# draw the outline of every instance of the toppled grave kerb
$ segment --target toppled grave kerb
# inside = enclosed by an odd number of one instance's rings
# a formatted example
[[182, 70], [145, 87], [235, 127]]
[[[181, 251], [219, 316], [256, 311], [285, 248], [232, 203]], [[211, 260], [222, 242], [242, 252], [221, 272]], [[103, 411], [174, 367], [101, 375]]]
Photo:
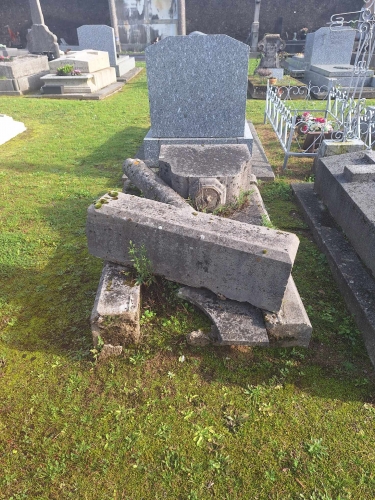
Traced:
[[130, 269], [114, 264], [107, 262], [104, 266], [98, 288], [92, 313], [90, 319], [94, 344], [96, 348], [100, 342], [102, 345], [123, 346], [139, 342], [140, 338], [140, 286], [133, 283], [129, 284], [129, 277]]

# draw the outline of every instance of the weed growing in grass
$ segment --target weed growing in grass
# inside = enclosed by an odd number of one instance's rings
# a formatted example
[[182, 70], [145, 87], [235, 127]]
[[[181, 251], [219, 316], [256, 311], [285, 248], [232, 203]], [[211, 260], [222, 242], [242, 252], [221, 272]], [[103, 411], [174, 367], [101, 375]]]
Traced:
[[152, 265], [150, 260], [147, 255], [147, 251], [144, 245], [138, 248], [135, 245], [131, 240], [129, 246], [128, 252], [131, 257], [131, 262], [132, 262], [136, 272], [136, 284], [142, 284], [148, 286], [155, 282], [155, 278], [153, 274]]
[[327, 456], [327, 447], [323, 446], [321, 437], [320, 439], [313, 439], [308, 443], [306, 445], [306, 449], [309, 455], [313, 458], [321, 459], [326, 456]]

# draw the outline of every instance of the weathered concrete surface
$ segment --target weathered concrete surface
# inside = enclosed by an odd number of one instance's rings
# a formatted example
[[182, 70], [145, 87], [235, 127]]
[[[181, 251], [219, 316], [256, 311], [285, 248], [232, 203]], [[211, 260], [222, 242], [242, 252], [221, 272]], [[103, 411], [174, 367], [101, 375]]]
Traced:
[[208, 290], [192, 288], [193, 287], [182, 287], [178, 293], [179, 297], [192, 303], [208, 315], [214, 324], [213, 330], [210, 336], [214, 343], [221, 345], [250, 345], [268, 346], [269, 342], [262, 315], [260, 310], [248, 304], [230, 300], [221, 300], [215, 294]]
[[[240, 192], [249, 189], [249, 175], [251, 171], [251, 158], [247, 146], [243, 144], [227, 145], [162, 145], [160, 150], [159, 163], [159, 174], [162, 179], [185, 199], [189, 198], [195, 202], [195, 206], [199, 207], [198, 200], [204, 196], [204, 191], [211, 191], [216, 194], [215, 198], [216, 202], [213, 207], [204, 208], [215, 208], [219, 205], [233, 202]], [[218, 187], [215, 186], [215, 181], [218, 181]]]
[[123, 346], [119, 345], [114, 346], [109, 344], [105, 344], [102, 348], [98, 357], [98, 360], [101, 362], [105, 361], [110, 358], [117, 357], [121, 355], [123, 351]]
[[317, 165], [314, 188], [336, 221], [341, 227], [362, 260], [375, 276], [375, 184], [372, 179], [375, 175], [375, 152], [357, 152], [344, 155], [321, 158]]
[[270, 164], [268, 160], [265, 152], [259, 137], [254, 126], [251, 122], [248, 122], [249, 127], [253, 138], [253, 142], [251, 159], [252, 163], [252, 171], [256, 178], [265, 182], [274, 181], [275, 177], [274, 173]]
[[89, 206], [86, 230], [89, 250], [94, 256], [116, 263], [128, 266], [131, 262], [128, 252], [130, 239], [138, 247], [144, 245], [153, 267], [155, 273], [173, 281], [198, 288], [205, 287], [228, 298], [249, 303], [257, 307], [271, 311], [279, 311], [298, 247], [299, 241], [295, 235], [262, 227], [242, 223], [203, 213], [191, 212], [153, 201], [119, 193], [117, 200], [113, 199], [96, 210], [93, 205]]
[[130, 343], [137, 343], [140, 339], [140, 285], [134, 285], [130, 283], [129, 276], [130, 270], [125, 267], [108, 262], [104, 265], [103, 269], [90, 319], [93, 337], [94, 345], [97, 345], [99, 337], [103, 340], [105, 346], [123, 346]]
[[146, 198], [174, 206], [181, 209], [190, 209], [190, 208], [186, 201], [149, 168], [147, 166], [144, 162], [138, 159], [132, 159], [128, 158], [123, 165], [123, 171], [130, 181], [140, 189]]
[[365, 267], [341, 231], [335, 229], [335, 223], [324, 208], [318, 197], [314, 192], [312, 183], [292, 184], [293, 191], [309, 225], [315, 239], [320, 249], [326, 256], [333, 275], [348, 307], [355, 319], [357, 325], [363, 336], [366, 348], [372, 363], [375, 364], [375, 280]]
[[299, 346], [308, 347], [311, 337], [312, 331], [312, 327], [292, 276], [290, 276], [280, 311], [277, 313], [272, 313], [263, 311], [266, 328], [272, 343], [273, 340], [278, 346], [283, 347]]
[[201, 330], [199, 330], [188, 333], [186, 337], [187, 343], [190, 345], [202, 347], [209, 345], [213, 343], [211, 338], [210, 335]]

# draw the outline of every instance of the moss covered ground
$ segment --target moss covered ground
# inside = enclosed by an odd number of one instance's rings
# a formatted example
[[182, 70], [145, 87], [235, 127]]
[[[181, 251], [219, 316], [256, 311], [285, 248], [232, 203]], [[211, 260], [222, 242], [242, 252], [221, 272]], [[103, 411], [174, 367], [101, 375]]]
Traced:
[[275, 184], [260, 187], [274, 226], [298, 234], [301, 242], [293, 274], [314, 328], [310, 349], [194, 348], [185, 343], [185, 333], [208, 325], [206, 318], [192, 307], [175, 299], [175, 286], [160, 279], [145, 293], [142, 308], [143, 343], [137, 348], [126, 349], [125, 356], [102, 364], [93, 360], [89, 319], [103, 263], [88, 254], [84, 233], [87, 206], [109, 189], [121, 190], [121, 165], [125, 158], [134, 156], [150, 124], [145, 71], [118, 93], [101, 102], [0, 97], [0, 111], [26, 123], [28, 131], [0, 147], [0, 499], [51, 499], [247, 499], [372, 500], [375, 496], [375, 396], [374, 373], [360, 336], [346, 308], [323, 255], [318, 251], [291, 195], [289, 183], [311, 179], [311, 160], [291, 159], [288, 172], [281, 174], [283, 153], [269, 125], [263, 125], [264, 101], [248, 101], [247, 115], [256, 126], [277, 177]]

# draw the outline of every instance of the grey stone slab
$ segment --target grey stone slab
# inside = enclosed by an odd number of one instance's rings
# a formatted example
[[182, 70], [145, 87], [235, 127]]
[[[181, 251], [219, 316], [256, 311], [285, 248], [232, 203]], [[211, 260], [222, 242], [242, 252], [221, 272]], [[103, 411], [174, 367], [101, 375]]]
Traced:
[[186, 36], [168, 37], [148, 47], [145, 52], [148, 78], [151, 124], [154, 137], [165, 138], [172, 137], [181, 138], [238, 137], [242, 136], [245, 124], [245, 119], [249, 47], [244, 44], [225, 35], [209, 35], [205, 36]]
[[368, 182], [355, 182], [355, 180], [348, 181], [344, 173], [345, 165], [367, 168], [374, 170], [375, 152], [357, 152], [344, 155], [333, 156], [319, 159], [315, 171], [315, 181], [314, 188], [321, 198], [333, 217], [341, 227], [362, 260], [375, 277], [375, 184], [371, 178]]
[[252, 224], [262, 226], [265, 217], [269, 218], [257, 185], [252, 184], [249, 189], [250, 194], [249, 194], [247, 203], [242, 209], [237, 211], [230, 216], [231, 219], [248, 224]]
[[375, 181], [375, 164], [369, 165], [345, 165], [344, 170], [344, 177], [346, 181], [351, 182], [366, 182]]
[[304, 56], [305, 62], [310, 65], [349, 65], [351, 60], [356, 32], [354, 29], [344, 29], [332, 30], [328, 27], [322, 27], [315, 32], [307, 35]]
[[[340, 78], [344, 77], [351, 78], [353, 74], [355, 67], [351, 65], [344, 65], [340, 64], [332, 65], [324, 65], [319, 64], [319, 65], [310, 65], [310, 71], [320, 74], [329, 78]], [[373, 70], [370, 69], [366, 71], [366, 78], [372, 78], [374, 74]]]
[[247, 190], [249, 186], [248, 180], [251, 169], [251, 158], [246, 145], [232, 144], [224, 145], [161, 145], [159, 160], [159, 176], [185, 199], [189, 198], [199, 205], [202, 197], [211, 197], [210, 206], [205, 206], [212, 209], [234, 201], [241, 191]]
[[165, 137], [159, 138], [155, 136], [152, 129], [150, 129], [144, 139], [144, 154], [146, 159], [151, 161], [158, 162], [160, 151], [160, 147], [163, 145], [191, 145], [198, 144], [196, 145], [227, 144], [246, 144], [251, 155], [252, 154], [253, 138], [252, 133], [247, 122], [245, 122], [243, 135], [239, 137], [229, 137], [211, 138], [203, 137], [181, 138], [169, 138]]
[[260, 139], [253, 124], [249, 121], [249, 126], [251, 133], [253, 137], [252, 158], [252, 171], [256, 178], [265, 182], [274, 180], [275, 176], [271, 166], [268, 160]]
[[23, 77], [30, 76], [44, 72], [49, 71], [48, 58], [44, 55], [35, 55], [30, 54], [18, 57], [8, 62], [2, 62], [0, 65], [0, 77], [3, 77], [11, 79], [17, 79]]
[[[324, 87], [326, 90], [332, 86], [336, 86], [340, 85], [343, 87], [349, 87], [352, 83], [351, 77], [344, 77], [334, 76], [328, 77], [314, 71], [307, 70], [304, 75], [303, 81], [307, 84], [311, 83], [311, 85], [318, 87]], [[369, 87], [371, 80], [371, 76], [365, 80], [365, 85]]]
[[334, 278], [350, 311], [353, 315], [359, 329], [362, 333], [367, 351], [371, 361], [375, 367], [375, 280], [363, 264], [343, 233], [335, 228], [334, 223], [314, 191], [311, 183], [292, 184], [293, 191], [311, 229], [315, 240], [321, 250], [326, 256]]
[[271, 342], [274, 341], [278, 346], [289, 347], [297, 346], [308, 347], [311, 337], [312, 331], [312, 327], [292, 276], [290, 276], [280, 311], [277, 313], [270, 313], [263, 310], [266, 328]]
[[103, 269], [90, 319], [94, 345], [97, 345], [100, 336], [105, 345], [118, 346], [140, 341], [140, 285], [135, 285], [131, 283], [130, 276], [130, 269], [122, 266], [106, 262]]
[[92, 204], [88, 210], [86, 231], [90, 253], [100, 258], [123, 265], [131, 264], [128, 248], [130, 239], [138, 247], [144, 245], [153, 267], [155, 273], [173, 281], [198, 288], [204, 287], [231, 299], [250, 303], [255, 306], [272, 311], [279, 311], [299, 243], [298, 237], [293, 234], [252, 225], [193, 211], [190, 212], [157, 202], [120, 193], [117, 200], [111, 200], [96, 210]]
[[200, 309], [210, 318], [214, 325], [213, 329], [210, 336], [214, 343], [218, 345], [250, 345], [269, 346], [269, 341], [262, 315], [260, 310], [248, 304], [238, 302], [231, 300], [222, 300], [216, 295], [208, 290], [192, 288], [193, 287], [182, 287], [178, 293], [179, 297], [193, 304]]

